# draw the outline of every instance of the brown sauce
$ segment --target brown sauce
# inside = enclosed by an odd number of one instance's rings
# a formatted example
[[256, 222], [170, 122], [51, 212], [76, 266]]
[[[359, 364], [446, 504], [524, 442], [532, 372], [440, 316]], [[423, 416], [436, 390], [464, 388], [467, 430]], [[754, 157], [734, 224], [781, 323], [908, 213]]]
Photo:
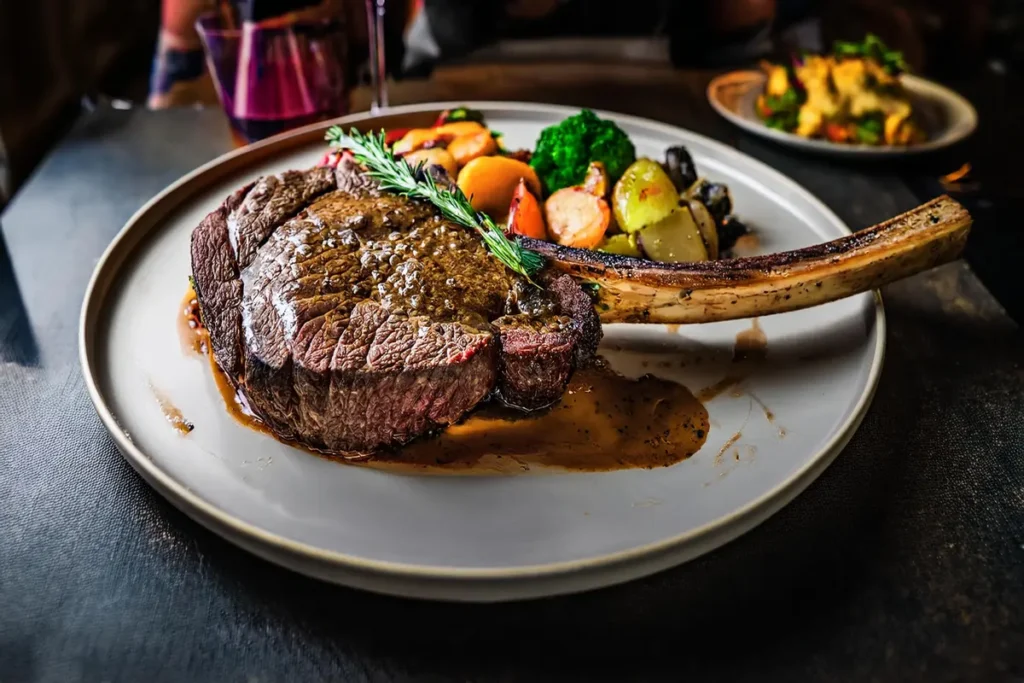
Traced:
[[177, 319], [179, 336], [182, 348], [185, 353], [193, 353], [206, 354], [208, 335], [203, 327], [200, 316], [198, 299], [194, 289], [190, 287], [182, 301]]
[[735, 361], [754, 360], [763, 359], [767, 353], [767, 338], [756, 317], [752, 322], [751, 328], [739, 332], [736, 336], [733, 358]]
[[151, 384], [150, 388], [162, 411], [166, 420], [178, 431], [185, 436], [194, 430], [194, 424], [187, 420], [176, 406], [175, 407], [166, 395]]
[[[539, 468], [580, 471], [605, 471], [621, 469], [665, 467], [682, 461], [699, 451], [709, 432], [708, 413], [701, 403], [683, 385], [649, 376], [631, 380], [601, 366], [576, 371], [561, 401], [545, 410], [527, 414], [493, 403], [482, 406], [461, 423], [451, 426], [435, 436], [423, 438], [387, 454], [354, 459], [326, 455], [301, 444], [289, 443], [319, 456], [367, 467], [406, 472], [480, 474], [513, 473]], [[273, 433], [250, 409], [211, 357], [211, 368], [228, 411], [241, 424], [274, 437]]]
[[650, 468], [668, 466], [688, 458], [704, 444], [709, 428], [707, 410], [683, 385], [649, 376], [635, 380], [621, 376], [604, 366], [599, 365], [576, 371], [562, 399], [544, 412], [525, 414], [495, 405], [487, 405], [476, 411], [464, 422], [450, 427], [437, 436], [408, 445], [386, 460], [422, 467], [453, 469], [480, 468], [492, 471], [522, 471], [536, 466], [579, 471], [602, 471], [631, 468]]
[[[708, 413], [700, 401], [682, 385], [648, 375], [635, 380], [619, 375], [601, 362], [575, 372], [562, 398], [548, 409], [527, 414], [493, 403], [483, 405], [462, 422], [451, 426], [434, 436], [423, 438], [387, 454], [357, 459], [328, 456], [298, 443], [289, 444], [318, 455], [366, 467], [406, 472], [477, 474], [516, 473], [538, 468], [578, 471], [606, 471], [622, 469], [663, 467], [678, 463], [696, 453], [705, 442], [709, 429]], [[196, 326], [181, 324], [184, 347], [208, 356], [213, 376], [229, 413], [242, 425], [278, 438], [249, 408], [244, 399], [208, 352], [208, 334], [200, 323]], [[183, 317], [191, 316], [189, 304], [195, 293], [186, 296]]]
[[737, 432], [724, 443], [714, 460], [715, 465], [721, 464], [726, 453], [742, 436], [742, 432]]
[[[212, 373], [219, 392], [229, 413], [236, 421], [249, 428], [277, 438], [273, 432], [249, 407], [243, 395], [235, 389], [228, 377], [220, 368], [214, 359], [213, 354], [208, 354], [209, 361]], [[289, 444], [309, 450], [297, 444]]]
[[752, 392], [746, 391], [747, 395], [761, 408], [767, 422], [773, 426], [777, 431], [780, 439], [785, 437], [787, 433], [787, 430], [776, 422], [776, 417], [774, 413], [765, 403], [765, 402]]
[[[184, 298], [179, 309], [178, 322], [178, 331], [183, 350], [188, 353], [194, 353], [207, 356], [215, 382], [228, 411], [235, 420], [252, 429], [274, 436], [273, 432], [249, 409], [243, 396], [237, 392], [229, 379], [217, 364], [213, 356], [209, 351], [209, 334], [201, 321], [198, 302], [195, 291], [190, 287]], [[190, 423], [189, 432], [193, 428]]]
[[697, 399], [703, 403], [709, 402], [730, 389], [738, 385], [745, 378], [737, 376], [727, 376], [718, 382], [701, 390], [697, 394]]

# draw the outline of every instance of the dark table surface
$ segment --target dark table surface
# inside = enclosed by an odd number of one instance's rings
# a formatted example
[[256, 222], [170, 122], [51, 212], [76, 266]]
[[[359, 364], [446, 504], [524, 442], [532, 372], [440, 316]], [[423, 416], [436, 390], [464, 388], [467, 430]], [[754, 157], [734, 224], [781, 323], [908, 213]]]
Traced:
[[[892, 286], [884, 292], [889, 321], [887, 358], [875, 402], [855, 438], [826, 473], [793, 503], [753, 532], [699, 560], [638, 582], [581, 595], [506, 605], [454, 605], [387, 598], [320, 583], [263, 562], [214, 536], [154, 494], [119, 455], [89, 403], [77, 363], [76, 329], [83, 290], [101, 252], [131, 214], [169, 181], [229, 148], [227, 128], [218, 112], [190, 110], [154, 112], [101, 109], [84, 116], [0, 217], [4, 245], [0, 243], [0, 681], [396, 681], [629, 680], [942, 681], [1020, 681], [1024, 679], [1024, 353], [1020, 330], [962, 261]], [[691, 87], [657, 97], [623, 85], [612, 101], [584, 87], [541, 86], [522, 98], [620, 109], [681, 124], [720, 138], [794, 176], [857, 230], [910, 207], [920, 200], [893, 169], [848, 166], [786, 153], [721, 126]], [[496, 84], [486, 96], [510, 98], [505, 84]]]

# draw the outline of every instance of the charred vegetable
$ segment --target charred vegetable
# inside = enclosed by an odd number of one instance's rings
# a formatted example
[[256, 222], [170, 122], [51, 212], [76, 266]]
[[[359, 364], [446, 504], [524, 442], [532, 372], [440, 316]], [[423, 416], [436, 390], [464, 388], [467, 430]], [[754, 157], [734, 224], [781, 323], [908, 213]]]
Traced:
[[666, 150], [666, 159], [664, 167], [679, 193], [684, 193], [697, 181], [698, 177], [695, 165], [687, 149], [682, 146], [674, 146]]
[[699, 230], [688, 208], [681, 206], [656, 223], [648, 226], [637, 233], [637, 243], [644, 256], [655, 261], [670, 263], [704, 261], [708, 259], [708, 254]]
[[703, 181], [691, 191], [692, 196], [701, 201], [707, 208], [716, 224], [720, 225], [722, 221], [732, 210], [732, 203], [728, 188], [723, 184]]
[[614, 187], [612, 201], [615, 219], [619, 227], [626, 233], [631, 233], [661, 220], [676, 208], [680, 198], [675, 186], [660, 164], [650, 159], [639, 159], [627, 168], [625, 173]]
[[719, 246], [721, 251], [724, 252], [732, 248], [740, 237], [748, 233], [750, 229], [741, 221], [733, 216], [727, 216], [718, 229]]

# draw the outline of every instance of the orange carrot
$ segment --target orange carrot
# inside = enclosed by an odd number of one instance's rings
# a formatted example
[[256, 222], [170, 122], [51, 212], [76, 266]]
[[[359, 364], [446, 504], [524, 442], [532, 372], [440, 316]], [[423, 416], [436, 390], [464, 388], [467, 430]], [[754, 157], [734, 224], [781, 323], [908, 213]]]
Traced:
[[453, 139], [448, 145], [447, 150], [454, 158], [460, 167], [465, 165], [476, 158], [495, 154], [498, 150], [497, 144], [491, 135], [490, 131], [484, 130], [477, 133], [459, 136]]
[[547, 233], [541, 208], [538, 201], [527, 187], [525, 181], [521, 179], [514, 193], [509, 211], [508, 228], [509, 233], [542, 240], [547, 239]]
[[598, 246], [602, 241], [610, 222], [610, 210], [606, 201], [589, 193], [578, 187], [562, 188], [553, 194], [544, 202], [549, 235], [552, 240], [562, 245], [589, 249]]
[[529, 189], [538, 197], [541, 192], [540, 180], [532, 167], [520, 161], [500, 156], [486, 156], [473, 159], [459, 171], [457, 182], [458, 186], [469, 199], [475, 210], [484, 212], [496, 219], [504, 219], [509, 208], [512, 197], [520, 181], [525, 180]]
[[831, 122], [826, 124], [825, 129], [826, 136], [830, 141], [837, 142], [845, 142], [849, 140], [851, 136], [848, 128], [841, 124]]

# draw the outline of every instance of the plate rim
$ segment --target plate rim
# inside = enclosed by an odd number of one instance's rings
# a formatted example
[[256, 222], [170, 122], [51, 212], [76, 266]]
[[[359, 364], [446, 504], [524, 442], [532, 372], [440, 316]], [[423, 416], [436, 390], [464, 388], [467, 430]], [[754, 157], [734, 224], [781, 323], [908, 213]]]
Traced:
[[863, 159], [905, 157], [933, 152], [958, 144], [975, 133], [978, 125], [978, 112], [971, 102], [954, 90], [938, 82], [911, 73], [903, 74], [901, 78], [914, 88], [931, 90], [937, 99], [948, 105], [952, 103], [967, 113], [966, 123], [949, 136], [906, 147], [855, 145], [842, 145], [828, 141], [801, 137], [789, 132], [774, 130], [744, 117], [724, 105], [718, 98], [718, 92], [725, 82], [742, 77], [766, 81], [763, 72], [751, 69], [739, 69], [720, 74], [711, 80], [706, 89], [706, 98], [714, 110], [727, 121], [743, 130], [798, 150], [822, 154]]
[[[687, 532], [636, 547], [579, 560], [513, 567], [444, 567], [368, 559], [291, 540], [233, 516], [178, 482], [140, 449], [122, 429], [100, 389], [96, 356], [99, 328], [111, 288], [132, 252], [159, 225], [162, 218], [200, 191], [205, 181], [214, 182], [240, 165], [251, 165], [281, 150], [306, 144], [332, 125], [356, 124], [384, 117], [437, 111], [457, 106], [566, 116], [579, 111], [579, 107], [535, 103], [472, 100], [456, 102], [430, 102], [392, 107], [378, 115], [361, 112], [299, 128], [226, 153], [192, 170], [157, 194], [131, 216], [101, 255], [87, 285], [79, 319], [79, 362], [88, 394], [101, 420], [121, 454], [146, 481], [185, 514], [235, 544], [259, 556], [305, 574], [383, 593], [423, 598], [484, 601], [527, 598], [577, 592], [645, 576], [692, 559], [721, 546], [763, 522], [795, 498], [826, 469], [852, 438], [872, 402], [884, 363], [887, 325], [881, 295], [874, 290], [873, 324], [874, 346], [867, 382], [848, 418], [835, 430], [825, 445], [784, 481], [731, 513]], [[738, 157], [785, 186], [850, 233], [844, 222], [808, 189], [766, 164], [715, 140], [683, 128], [635, 116], [594, 109], [596, 114], [675, 136], [680, 130], [699, 139], [722, 157]], [[546, 579], [531, 590], [526, 581]]]

